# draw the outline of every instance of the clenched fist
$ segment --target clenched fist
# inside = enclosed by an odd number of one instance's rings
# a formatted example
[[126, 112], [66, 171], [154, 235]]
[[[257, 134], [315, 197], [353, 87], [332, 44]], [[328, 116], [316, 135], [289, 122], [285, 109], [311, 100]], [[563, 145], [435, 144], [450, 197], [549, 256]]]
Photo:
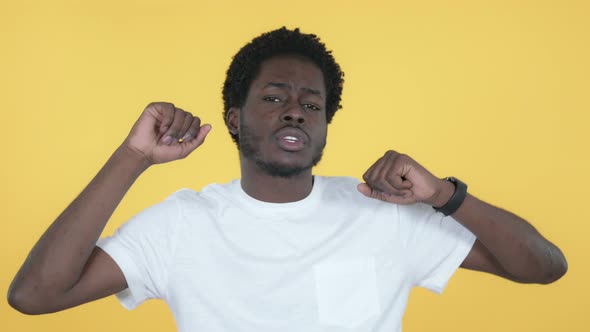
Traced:
[[151, 164], [163, 163], [184, 158], [187, 156], [204, 142], [205, 138], [212, 128], [209, 124], [201, 125], [200, 119], [192, 114], [174, 106], [172, 103], [160, 102], [155, 102], [148, 105], [134, 125], [124, 143], [127, 148], [137, 153], [144, 158]]
[[454, 190], [454, 186], [447, 181], [442, 180], [436, 177], [423, 167], [407, 155], [401, 154], [395, 151], [388, 151], [367, 170], [363, 176], [365, 183], [359, 184], [358, 189], [361, 193], [369, 197], [393, 203], [402, 204], [410, 204], [421, 202], [437, 207], [445, 204], [452, 194]]

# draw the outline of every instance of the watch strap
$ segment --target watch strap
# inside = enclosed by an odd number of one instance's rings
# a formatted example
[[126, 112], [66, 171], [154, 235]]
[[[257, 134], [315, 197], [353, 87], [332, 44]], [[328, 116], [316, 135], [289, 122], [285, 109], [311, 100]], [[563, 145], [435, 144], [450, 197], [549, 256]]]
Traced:
[[467, 194], [467, 186], [465, 183], [454, 177], [448, 177], [443, 180], [451, 182], [455, 186], [455, 190], [453, 194], [449, 200], [446, 204], [440, 207], [433, 207], [435, 211], [439, 212], [446, 216], [450, 215], [457, 211], [457, 209], [461, 206], [465, 199]]

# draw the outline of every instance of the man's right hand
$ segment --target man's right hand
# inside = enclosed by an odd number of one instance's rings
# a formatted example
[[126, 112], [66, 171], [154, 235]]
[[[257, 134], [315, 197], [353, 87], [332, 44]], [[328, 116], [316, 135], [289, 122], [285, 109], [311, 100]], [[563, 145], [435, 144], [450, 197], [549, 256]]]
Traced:
[[[185, 157], [202, 144], [211, 127], [210, 125], [200, 126], [200, 119], [176, 107], [170, 103], [153, 103], [148, 105], [133, 127], [121, 147], [116, 150], [92, 181], [49, 227], [31, 251], [9, 288], [8, 301], [15, 309], [28, 314], [38, 314], [58, 311], [116, 293], [128, 287], [125, 277], [115, 261], [111, 257], [96, 246], [96, 242], [113, 212], [131, 186], [140, 174], [151, 164], [167, 162]], [[142, 163], [137, 163], [136, 156], [140, 158]]]
[[131, 130], [123, 145], [133, 151], [137, 153], [150, 164], [154, 164], [163, 163], [184, 158], [187, 156], [204, 142], [205, 138], [211, 129], [209, 124], [201, 125], [200, 119], [192, 114], [174, 106], [174, 104], [165, 102], [155, 102], [148, 105], [134, 125]]

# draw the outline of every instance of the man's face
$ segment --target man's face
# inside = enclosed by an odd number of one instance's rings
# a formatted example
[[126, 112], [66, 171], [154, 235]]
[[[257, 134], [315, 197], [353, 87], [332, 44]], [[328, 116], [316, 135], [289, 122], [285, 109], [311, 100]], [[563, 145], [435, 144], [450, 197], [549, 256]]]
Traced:
[[289, 177], [299, 174], [310, 169], [320, 161], [326, 142], [327, 127], [325, 110], [326, 94], [323, 74], [317, 66], [305, 58], [297, 56], [281, 56], [271, 58], [263, 62], [258, 77], [252, 82], [244, 106], [239, 110], [238, 127], [240, 153], [246, 162], [251, 162], [271, 176]]

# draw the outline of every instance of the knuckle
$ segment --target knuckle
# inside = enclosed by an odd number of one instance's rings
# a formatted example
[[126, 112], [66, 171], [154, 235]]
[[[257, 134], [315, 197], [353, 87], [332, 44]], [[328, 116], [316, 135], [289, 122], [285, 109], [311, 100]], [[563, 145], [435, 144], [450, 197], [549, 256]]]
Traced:
[[153, 107], [162, 107], [167, 108], [175, 106], [171, 103], [167, 102], [151, 102], [147, 105]]
[[161, 102], [163, 103], [158, 103], [158, 106], [162, 108], [163, 110], [167, 112], [171, 115], [173, 114], [175, 108], [174, 105], [175, 104], [169, 103]]
[[403, 161], [411, 161], [412, 159], [411, 157], [406, 154], [400, 154], [398, 158]]

